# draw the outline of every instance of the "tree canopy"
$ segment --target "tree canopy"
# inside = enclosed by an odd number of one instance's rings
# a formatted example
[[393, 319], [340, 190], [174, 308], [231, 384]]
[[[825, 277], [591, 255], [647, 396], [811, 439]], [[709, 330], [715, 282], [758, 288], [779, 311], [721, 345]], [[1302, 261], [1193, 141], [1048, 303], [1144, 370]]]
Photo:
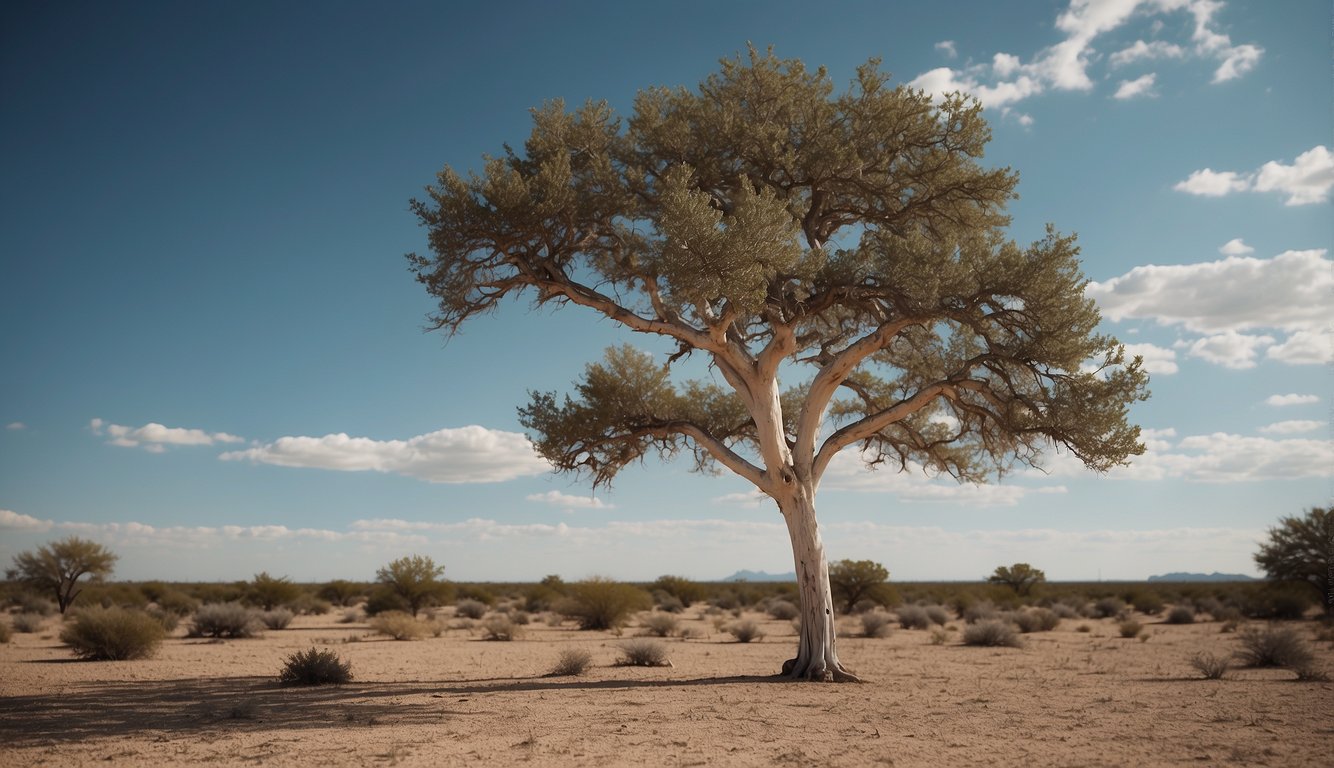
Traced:
[[52, 595], [63, 615], [82, 590], [82, 586], [90, 580], [101, 580], [112, 572], [118, 556], [98, 543], [72, 536], [38, 548], [35, 552], [22, 552], [14, 558], [14, 567], [6, 572], [9, 578], [17, 579], [34, 590]]
[[1025, 596], [1038, 584], [1044, 583], [1046, 579], [1045, 574], [1042, 570], [1034, 568], [1029, 563], [1016, 563], [1010, 566], [998, 566], [988, 579], [990, 583], [1002, 584], [1012, 588], [1018, 596]]
[[1269, 529], [1267, 541], [1261, 543], [1259, 551], [1254, 556], [1255, 561], [1271, 579], [1308, 583], [1320, 592], [1326, 614], [1334, 613], [1334, 517], [1329, 508], [1314, 507], [1302, 516], [1286, 516], [1280, 519], [1278, 525]]

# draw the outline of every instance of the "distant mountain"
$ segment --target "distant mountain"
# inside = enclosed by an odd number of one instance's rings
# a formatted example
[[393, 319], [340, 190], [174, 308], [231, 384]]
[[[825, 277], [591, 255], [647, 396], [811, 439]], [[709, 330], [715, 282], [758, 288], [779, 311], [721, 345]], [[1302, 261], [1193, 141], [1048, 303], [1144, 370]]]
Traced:
[[744, 581], [753, 582], [777, 582], [796, 581], [796, 576], [795, 572], [791, 572], [782, 574], [771, 574], [761, 571], [740, 570], [732, 575], [725, 578], [721, 581], [730, 582]]
[[1253, 581], [1258, 580], [1253, 577], [1240, 574], [1227, 574], [1216, 572], [1210, 574], [1177, 572], [1160, 575], [1148, 576], [1147, 582], [1220, 582]]

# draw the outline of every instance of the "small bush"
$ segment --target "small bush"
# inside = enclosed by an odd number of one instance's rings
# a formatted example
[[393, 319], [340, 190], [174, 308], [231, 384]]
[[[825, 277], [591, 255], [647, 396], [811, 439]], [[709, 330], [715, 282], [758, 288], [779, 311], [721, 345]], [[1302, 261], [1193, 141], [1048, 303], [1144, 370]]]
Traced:
[[1249, 667], [1289, 667], [1295, 669], [1311, 668], [1314, 663], [1314, 655], [1309, 647], [1294, 629], [1286, 627], [1270, 627], [1263, 630], [1252, 628], [1239, 632], [1238, 637], [1243, 649], [1235, 653], [1243, 665]]
[[1139, 635], [1143, 627], [1139, 622], [1133, 619], [1128, 619], [1118, 623], [1118, 630], [1122, 638], [1133, 638]]
[[287, 628], [293, 619], [295, 614], [290, 610], [286, 608], [276, 608], [260, 614], [260, 620], [269, 630], [281, 630]]
[[528, 612], [521, 610], [512, 611], [511, 618], [516, 625], [525, 626], [531, 623], [531, 617]]
[[13, 616], [12, 621], [14, 631], [20, 633], [34, 633], [39, 632], [45, 620], [43, 616], [37, 613], [20, 613]]
[[1092, 627], [1089, 624], [1085, 623], [1077, 626], [1075, 631], [1082, 633], [1089, 633], [1092, 631]]
[[932, 629], [930, 637], [930, 643], [933, 645], [943, 645], [948, 639], [950, 631], [943, 627], [936, 627]]
[[1155, 591], [1146, 591], [1144, 592], [1138, 592], [1131, 596], [1131, 603], [1135, 610], [1147, 615], [1155, 616], [1162, 612], [1165, 606], [1161, 597]]
[[1033, 610], [1017, 611], [1008, 616], [1017, 626], [1022, 633], [1029, 633], [1054, 630], [1061, 620], [1054, 611], [1044, 608], [1031, 609]]
[[280, 683], [284, 685], [340, 685], [352, 681], [351, 662], [341, 660], [333, 650], [317, 650], [313, 647], [307, 651], [298, 651], [287, 658], [279, 676]]
[[158, 607], [150, 606], [145, 612], [159, 623], [163, 628], [166, 633], [170, 634], [176, 630], [180, 622], [180, 618], [176, 613], [164, 610]]
[[213, 637], [248, 638], [259, 634], [262, 623], [257, 612], [238, 603], [208, 603], [200, 606], [192, 619], [188, 634], [192, 637]]
[[928, 618], [933, 623], [940, 626], [946, 625], [950, 618], [947, 609], [940, 605], [926, 605], [924, 609]]
[[1117, 616], [1126, 609], [1126, 604], [1118, 598], [1114, 597], [1104, 597], [1094, 602], [1092, 610], [1092, 618], [1111, 618]]
[[520, 631], [516, 624], [508, 616], [500, 615], [493, 615], [484, 620], [481, 625], [483, 639], [493, 641], [510, 641], [515, 639]]
[[863, 636], [869, 638], [881, 638], [886, 637], [890, 634], [891, 624], [891, 618], [889, 614], [883, 612], [875, 611], [861, 614], [860, 618]]
[[144, 612], [116, 607], [108, 608], [93, 607], [81, 610], [61, 633], [61, 640], [72, 648], [76, 655], [86, 660], [124, 660], [146, 658], [155, 653], [166, 633], [159, 622]]
[[182, 591], [174, 589], [169, 589], [160, 593], [154, 601], [161, 610], [174, 614], [180, 617], [188, 616], [199, 608], [199, 601]]
[[740, 643], [748, 643], [760, 639], [764, 637], [764, 633], [754, 621], [748, 619], [735, 622], [728, 626], [727, 631]]
[[989, 602], [979, 602], [968, 606], [963, 612], [962, 617], [966, 623], [973, 624], [982, 621], [990, 621], [998, 619], [999, 613], [995, 605]]
[[686, 607], [682, 600], [674, 595], [660, 590], [653, 592], [653, 597], [656, 607], [661, 611], [669, 613], [681, 613]]
[[932, 625], [932, 621], [927, 611], [924, 607], [916, 605], [902, 605], [897, 608], [896, 612], [900, 626], [904, 629], [927, 629]]
[[480, 619], [484, 617], [488, 611], [488, 607], [484, 602], [469, 598], [465, 598], [459, 600], [455, 605], [455, 615], [461, 617], [473, 619]]
[[578, 621], [581, 629], [590, 630], [612, 629], [621, 626], [631, 614], [651, 607], [651, 599], [647, 592], [637, 587], [603, 578], [595, 578], [568, 585], [567, 589], [569, 596], [557, 604], [557, 611]]
[[556, 665], [548, 676], [576, 676], [585, 672], [592, 662], [591, 652], [581, 649], [565, 649], [561, 651]]
[[794, 619], [799, 616], [799, 611], [798, 607], [789, 601], [781, 599], [771, 600], [766, 610], [768, 615], [775, 619], [786, 621]]
[[1058, 602], [1051, 605], [1051, 609], [1056, 616], [1061, 619], [1074, 619], [1081, 618], [1082, 615], [1079, 609], [1066, 603], [1062, 603]]
[[1174, 607], [1169, 611], [1165, 623], [1177, 625], [1194, 623], [1195, 619], [1195, 612], [1190, 606], [1179, 605]]
[[667, 660], [667, 647], [660, 641], [643, 639], [628, 641], [621, 646], [622, 656], [617, 662], [618, 666], [671, 666], [671, 662]]
[[369, 621], [369, 626], [378, 633], [386, 635], [398, 641], [416, 640], [424, 637], [429, 628], [425, 623], [402, 611], [389, 611], [377, 615]]
[[364, 607], [365, 614], [370, 617], [389, 612], [406, 612], [410, 611], [409, 601], [389, 587], [381, 586], [372, 591]]
[[361, 612], [356, 608], [348, 608], [338, 619], [338, 623], [357, 623], [361, 618]]
[[0, 644], [5, 644], [9, 643], [12, 637], [12, 630], [8, 624], [0, 622]]
[[1021, 647], [1022, 643], [1013, 626], [1005, 621], [992, 619], [979, 621], [969, 625], [964, 630], [963, 641], [966, 645], [975, 646]]
[[679, 625], [678, 619], [669, 613], [661, 613], [655, 612], [644, 619], [642, 623], [645, 633], [660, 637], [669, 637], [677, 632]]
[[22, 613], [34, 613], [44, 616], [50, 616], [57, 612], [57, 606], [51, 601], [28, 592], [22, 592], [13, 600]]
[[1190, 660], [1190, 664], [1206, 679], [1221, 679], [1230, 670], [1230, 663], [1228, 657], [1219, 657], [1207, 652], [1195, 653]]

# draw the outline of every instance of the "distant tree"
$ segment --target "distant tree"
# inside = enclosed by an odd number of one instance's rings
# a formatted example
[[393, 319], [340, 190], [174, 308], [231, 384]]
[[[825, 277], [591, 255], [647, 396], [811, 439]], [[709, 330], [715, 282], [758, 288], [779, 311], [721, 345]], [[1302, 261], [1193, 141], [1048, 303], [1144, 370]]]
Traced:
[[868, 560], [853, 561], [844, 559], [831, 565], [829, 571], [829, 580], [834, 596], [842, 601], [845, 613], [851, 613], [859, 601], [866, 599], [884, 603], [886, 597], [886, 587], [889, 576], [888, 570], [878, 563]]
[[341, 606], [349, 605], [364, 594], [366, 590], [364, 586], [346, 580], [338, 579], [327, 583], [319, 589], [317, 596], [333, 604]]
[[666, 575], [659, 577], [650, 587], [650, 591], [661, 591], [679, 600], [684, 608], [693, 603], [703, 598], [704, 590], [700, 584], [680, 576]]
[[1300, 517], [1288, 516], [1281, 518], [1278, 526], [1269, 528], [1267, 541], [1262, 543], [1254, 558], [1259, 567], [1273, 580], [1308, 583], [1320, 593], [1326, 615], [1334, 615], [1334, 516], [1329, 508], [1315, 507]]
[[[579, 305], [635, 332], [659, 336], [676, 348], [664, 363], [629, 346], [610, 349], [602, 362], [588, 366], [573, 398], [537, 391], [519, 416], [540, 453], [560, 471], [585, 473], [598, 486], [653, 451], [666, 458], [687, 451], [700, 471], [723, 465], [775, 501], [792, 541], [802, 617], [796, 656], [783, 666], [791, 679], [857, 680], [838, 659], [828, 563], [816, 520], [816, 488], [837, 454], [854, 446], [864, 462], [982, 482], [1015, 463], [1039, 465], [1045, 448], [1060, 446], [1094, 470], [1105, 471], [1144, 451], [1126, 408], [1146, 395], [1141, 359], [1128, 360], [1117, 341], [1096, 332], [1100, 313], [1085, 291], [1074, 238], [1054, 231], [1025, 248], [1006, 238], [1006, 203], [1016, 196], [1017, 173], [978, 164], [990, 135], [978, 102], [958, 93], [938, 101], [907, 86], [889, 87], [875, 60], [859, 68], [850, 89], [837, 95], [827, 73], [753, 50], [727, 61], [697, 89], [650, 88], [639, 91], [631, 118], [623, 124], [605, 103], [590, 103], [570, 114], [559, 101], [533, 111], [534, 129], [520, 152], [509, 148], [466, 177], [446, 167], [424, 201], [412, 201], [432, 253], [408, 256], [417, 279], [439, 303], [431, 323], [450, 334], [531, 288], [538, 304]], [[671, 367], [694, 353], [706, 357], [713, 379], [674, 380]], [[784, 390], [804, 367], [811, 377]]]
[[22, 552], [14, 558], [14, 567], [6, 571], [7, 578], [19, 581], [35, 591], [53, 596], [61, 613], [65, 613], [87, 583], [101, 580], [110, 575], [119, 556], [95, 542], [72, 536], [39, 548], [34, 552]]
[[448, 585], [439, 580], [445, 570], [444, 566], [436, 566], [430, 557], [417, 555], [413, 555], [395, 560], [377, 571], [376, 579], [405, 601], [412, 616], [416, 617], [422, 608], [442, 600], [448, 589]]
[[294, 601], [302, 594], [302, 588], [294, 583], [287, 577], [274, 578], [265, 571], [255, 575], [253, 579], [246, 587], [246, 601], [258, 606], [267, 611]]
[[1027, 596], [1035, 585], [1045, 582], [1045, 574], [1042, 570], [1036, 569], [1026, 563], [1016, 563], [1010, 566], [999, 566], [987, 580], [992, 583], [1002, 584], [1012, 588], [1018, 596]]

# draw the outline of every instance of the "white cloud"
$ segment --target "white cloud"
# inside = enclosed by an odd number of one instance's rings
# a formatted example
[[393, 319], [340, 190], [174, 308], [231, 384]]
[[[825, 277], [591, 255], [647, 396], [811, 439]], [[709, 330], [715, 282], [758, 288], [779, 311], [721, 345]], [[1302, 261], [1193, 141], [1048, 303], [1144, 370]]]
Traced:
[[1154, 96], [1153, 88], [1156, 76], [1153, 72], [1132, 80], [1122, 80], [1113, 98], [1124, 100], [1142, 96]]
[[1285, 342], [1269, 348], [1266, 352], [1267, 358], [1289, 364], [1326, 364], [1334, 362], [1334, 334], [1322, 331], [1296, 331]]
[[1021, 60], [1016, 56], [1005, 53], [996, 53], [993, 58], [993, 69], [994, 73], [1001, 77], [1007, 77], [1017, 71], [1021, 68]]
[[1189, 436], [1177, 441], [1158, 439], [1146, 442], [1147, 452], [1143, 455], [1132, 459], [1130, 467], [1113, 470], [1110, 475], [1117, 478], [1143, 480], [1179, 479], [1205, 483], [1230, 483], [1329, 477], [1334, 476], [1334, 441], [1249, 437], [1225, 433]]
[[1269, 396], [1265, 401], [1266, 405], [1277, 407], [1283, 407], [1297, 405], [1305, 405], [1319, 403], [1320, 399], [1318, 395], [1290, 393], [1291, 394], [1277, 394]]
[[1017, 117], [1019, 124], [1025, 127], [1033, 126], [1034, 120], [1031, 115], [1025, 114], [1019, 114]]
[[1174, 185], [1175, 190], [1201, 196], [1218, 197], [1238, 192], [1276, 192], [1286, 196], [1285, 205], [1292, 206], [1322, 203], [1328, 199], [1330, 190], [1334, 185], [1334, 155], [1322, 144], [1300, 154], [1290, 166], [1277, 161], [1267, 162], [1254, 172], [1246, 173], [1231, 171], [1216, 172], [1208, 168], [1192, 172], [1187, 179]]
[[1148, 42], [1137, 40], [1134, 44], [1111, 55], [1108, 60], [1112, 67], [1121, 67], [1142, 60], [1150, 60], [1166, 58], [1182, 58], [1186, 53], [1185, 49], [1178, 45], [1159, 40]]
[[124, 447], [141, 447], [150, 452], [161, 453], [168, 445], [187, 446], [212, 445], [216, 443], [235, 443], [244, 442], [242, 438], [223, 432], [209, 433], [199, 429], [167, 427], [154, 421], [140, 427], [132, 427], [108, 423], [98, 417], [90, 420], [89, 426], [95, 435], [107, 434], [109, 444]]
[[1231, 256], [1240, 256], [1247, 255], [1254, 252], [1254, 248], [1248, 245], [1240, 238], [1235, 238], [1226, 243], [1218, 249], [1220, 253]]
[[1143, 358], [1144, 368], [1152, 375], [1171, 375], [1179, 372], [1175, 350], [1161, 347], [1148, 343], [1139, 344], [1124, 344], [1127, 354], [1131, 356], [1139, 356]]
[[1036, 488], [1010, 484], [993, 483], [979, 484], [957, 482], [950, 478], [935, 479], [927, 475], [921, 466], [910, 462], [907, 471], [899, 471], [896, 466], [891, 465], [872, 470], [866, 467], [864, 458], [854, 451], [843, 451], [831, 461], [821, 482], [821, 490], [885, 493], [905, 501], [962, 503], [980, 507], [1001, 506], [1015, 506], [1030, 493], [1064, 493], [1068, 490], [1062, 486]]
[[1112, 320], [1149, 319], [1163, 325], [1179, 325], [1198, 333], [1207, 334], [1265, 328], [1294, 332], [1320, 329], [1334, 323], [1334, 304], [1327, 300], [1334, 288], [1334, 269], [1323, 250], [1286, 251], [1273, 258], [1231, 257], [1215, 261], [1163, 266], [1141, 265], [1121, 276], [1088, 285], [1086, 293], [1097, 301], [1104, 314]]
[[0, 530], [35, 531], [39, 532], [49, 530], [53, 525], [52, 521], [38, 519], [27, 515], [21, 514], [5, 509], [0, 509]]
[[1223, 333], [1201, 338], [1188, 345], [1189, 355], [1232, 369], [1240, 370], [1254, 368], [1260, 350], [1275, 343], [1271, 336], [1243, 334], [1230, 330]]
[[772, 503], [772, 498], [755, 488], [745, 492], [731, 493], [716, 497], [710, 500], [715, 504], [734, 505], [749, 508], [757, 508]]
[[951, 40], [946, 40], [935, 43], [935, 49], [944, 53], [948, 58], [952, 59], [957, 58], [957, 50], [955, 42]]
[[18, 431], [25, 430], [28, 426], [22, 422], [18, 421], [14, 421], [7, 424], [5, 428], [10, 431]]
[[578, 496], [562, 493], [558, 491], [549, 491], [541, 494], [533, 494], [526, 496], [526, 500], [556, 506], [565, 510], [584, 509], [612, 509], [615, 505], [605, 502], [598, 498], [590, 496]]
[[1285, 420], [1262, 427], [1258, 430], [1265, 434], [1297, 434], [1316, 431], [1325, 426], [1321, 422], [1313, 420]]
[[478, 483], [501, 482], [551, 472], [551, 466], [538, 455], [526, 437], [521, 434], [488, 429], [476, 425], [453, 429], [444, 429], [403, 440], [378, 440], [339, 433], [318, 437], [296, 436], [282, 437], [271, 443], [244, 450], [225, 453], [219, 457], [224, 460], [243, 460], [280, 466], [315, 468], [344, 471], [372, 471], [397, 474], [437, 483]]
[[1238, 78], [1253, 69], [1258, 63], [1264, 50], [1255, 45], [1245, 44], [1227, 49], [1223, 54], [1223, 62], [1215, 72], [1212, 82], [1219, 83]]

